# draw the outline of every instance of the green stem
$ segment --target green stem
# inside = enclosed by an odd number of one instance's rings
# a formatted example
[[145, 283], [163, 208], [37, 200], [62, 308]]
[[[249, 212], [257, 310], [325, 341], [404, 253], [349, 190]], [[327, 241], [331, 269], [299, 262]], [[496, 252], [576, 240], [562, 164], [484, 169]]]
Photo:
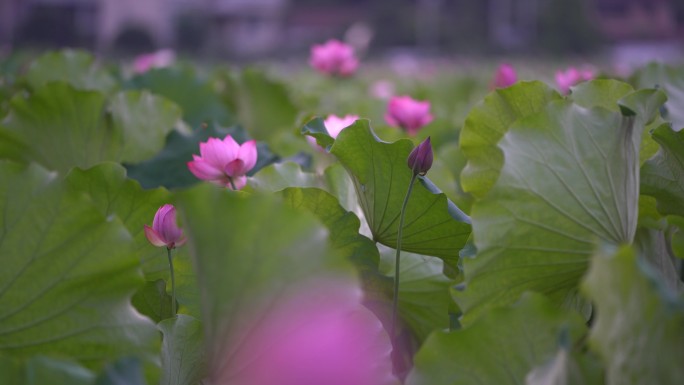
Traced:
[[418, 175], [417, 173], [414, 173], [412, 177], [401, 209], [399, 226], [397, 236], [397, 242], [395, 258], [395, 271], [394, 288], [392, 308], [392, 316], [390, 337], [393, 341], [395, 337], [397, 314], [398, 307], [399, 287], [400, 263], [400, 255], [402, 239], [402, 234], [406, 207], [413, 188], [414, 183]]
[[232, 178], [233, 177], [228, 177], [229, 182], [231, 186], [234, 191], [237, 191], [236, 187]]
[[174, 269], [172, 260], [171, 249], [167, 248], [167, 252], [170, 270], [171, 283], [172, 293], [172, 305], [171, 303], [172, 315], [174, 316], [177, 314], [176, 303], [175, 278], [174, 273]]

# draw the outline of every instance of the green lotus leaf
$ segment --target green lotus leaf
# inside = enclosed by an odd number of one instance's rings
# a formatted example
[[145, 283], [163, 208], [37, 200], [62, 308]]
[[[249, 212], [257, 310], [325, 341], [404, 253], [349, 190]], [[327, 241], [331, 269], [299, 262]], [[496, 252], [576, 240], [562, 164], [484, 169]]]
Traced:
[[149, 357], [154, 352], [157, 335], [153, 323], [138, 314], [130, 304], [130, 297], [142, 283], [139, 267], [140, 261], [131, 251], [134, 247], [134, 241], [119, 218], [104, 216], [82, 192], [72, 191], [52, 173], [32, 164], [28, 166], [2, 162], [0, 166], [0, 209], [4, 214], [0, 219], [3, 235], [0, 241], [0, 258], [4, 262], [0, 273], [0, 354], [10, 355], [14, 358], [25, 359], [37, 354], [68, 356], [90, 367], [98, 367], [107, 361], [129, 354]]
[[606, 385], [629, 384], [678, 384], [684, 376], [684, 366], [677, 364], [684, 361], [684, 300], [680, 292], [676, 293], [662, 283], [659, 275], [648, 265], [638, 258], [632, 246], [622, 246], [618, 247], [604, 245], [593, 258], [589, 271], [582, 284], [582, 289], [590, 299], [594, 301], [597, 311], [596, 319], [590, 334], [590, 345], [598, 352], [606, 367]]
[[639, 189], [639, 148], [642, 132], [665, 98], [661, 91], [635, 91], [623, 98], [626, 110], [639, 113], [635, 116], [598, 107], [587, 109], [567, 100], [551, 102], [540, 113], [521, 119], [514, 123], [499, 144], [505, 160], [499, 179], [486, 196], [474, 204], [472, 210], [473, 232], [477, 255], [464, 261], [465, 290], [455, 292], [454, 296], [464, 313], [464, 322], [469, 322], [492, 306], [512, 303], [526, 290], [542, 292], [558, 304], [583, 309], [585, 302], [577, 299], [577, 285], [587, 266], [596, 240], [618, 244], [632, 242], [636, 230]]
[[581, 315], [571, 311], [559, 309], [553, 302], [538, 294], [529, 293], [513, 305], [492, 310], [476, 322], [466, 328], [450, 332], [438, 331], [430, 335], [415, 357], [415, 365], [406, 382], [409, 385], [512, 384], [522, 384], [528, 372], [537, 366], [543, 364], [554, 356], [558, 347], [559, 337], [565, 332], [573, 345], [587, 332]]

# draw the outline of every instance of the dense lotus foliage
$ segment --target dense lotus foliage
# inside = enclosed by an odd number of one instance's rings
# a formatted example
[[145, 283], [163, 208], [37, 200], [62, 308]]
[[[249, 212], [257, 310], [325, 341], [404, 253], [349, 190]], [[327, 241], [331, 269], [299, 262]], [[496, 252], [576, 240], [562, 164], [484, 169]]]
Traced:
[[451, 64], [393, 73], [358, 61], [351, 48], [335, 42], [315, 47], [299, 68], [232, 68], [227, 65], [197, 66], [160, 51], [127, 63], [105, 62], [81, 51], [49, 52], [26, 63], [5, 59], [0, 71], [0, 384], [218, 384], [235, 385], [682, 384], [684, 372], [684, 68], [651, 63], [623, 79], [587, 66], [532, 70], [517, 62], [472, 69]]

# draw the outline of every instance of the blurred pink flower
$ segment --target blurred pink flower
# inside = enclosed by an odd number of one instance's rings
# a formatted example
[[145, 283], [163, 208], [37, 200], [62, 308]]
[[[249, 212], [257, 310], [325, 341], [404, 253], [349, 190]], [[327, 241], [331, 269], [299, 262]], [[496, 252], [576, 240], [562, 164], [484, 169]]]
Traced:
[[375, 98], [380, 99], [387, 99], [391, 98], [394, 94], [395, 90], [394, 84], [387, 80], [378, 80], [371, 84], [369, 91], [370, 95]]
[[573, 67], [569, 67], [564, 71], [560, 70], [556, 72], [555, 77], [556, 83], [560, 91], [564, 94], [568, 94], [571, 87], [583, 81], [587, 81], [592, 79], [596, 76], [593, 70], [588, 68], [580, 69]]
[[193, 161], [186, 163], [189, 169], [197, 178], [222, 186], [232, 188], [232, 183], [237, 191], [246, 185], [246, 174], [256, 165], [257, 157], [256, 140], [251, 140], [240, 145], [229, 135], [222, 140], [217, 138], [209, 138], [207, 142], [200, 143], [200, 156], [193, 155]]
[[218, 362], [219, 370], [209, 375], [218, 383], [227, 383], [243, 385], [383, 385], [392, 382], [390, 353], [392, 349], [390, 341], [379, 320], [367, 309], [361, 305], [362, 294], [356, 285], [327, 282], [303, 285], [302, 289], [293, 295], [278, 301], [275, 308], [257, 318], [261, 322], [248, 322], [244, 325], [254, 325], [239, 341], [242, 348], [223, 363]]
[[[324, 120], [324, 124], [329, 134], [333, 138], [337, 138], [338, 134], [345, 128], [353, 124], [357, 120], [360, 118], [356, 115], [346, 115], [343, 117], [339, 117], [335, 115], [331, 114]], [[320, 148], [316, 142], [315, 138], [310, 136], [306, 136], [307, 141], [315, 148]]]
[[398, 96], [392, 98], [389, 103], [385, 119], [388, 124], [396, 127], [400, 127], [406, 131], [410, 135], [414, 135], [424, 126], [430, 123], [434, 119], [430, 112], [430, 101], [418, 101], [413, 99], [409, 96]]
[[315, 45], [311, 47], [310, 65], [319, 72], [329, 75], [333, 75], [348, 76], [353, 74], [356, 70], [359, 64], [358, 60], [355, 55], [353, 47], [334, 39], [320, 45]]
[[169, 250], [183, 245], [186, 240], [183, 236], [182, 231], [178, 226], [176, 222], [176, 211], [174, 206], [170, 204], [166, 204], [159, 208], [154, 217], [153, 223], [152, 227], [144, 225], [145, 234], [150, 243], [158, 247], [166, 246]]
[[171, 66], [175, 60], [175, 51], [168, 49], [163, 49], [158, 51], [137, 56], [134, 60], [133, 67], [133, 71], [138, 74], [144, 73], [153, 68], [161, 68]]
[[517, 80], [517, 74], [513, 66], [507, 63], [503, 63], [499, 65], [496, 71], [494, 78], [492, 82], [491, 89], [500, 88], [504, 88], [513, 85]]

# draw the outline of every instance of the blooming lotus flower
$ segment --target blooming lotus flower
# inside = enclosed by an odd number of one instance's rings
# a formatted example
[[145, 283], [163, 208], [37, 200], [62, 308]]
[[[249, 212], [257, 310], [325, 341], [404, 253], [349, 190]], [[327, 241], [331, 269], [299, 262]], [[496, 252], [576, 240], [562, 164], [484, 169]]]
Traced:
[[433, 152], [429, 136], [427, 139], [420, 143], [417, 147], [413, 149], [408, 158], [408, 167], [412, 170], [414, 174], [421, 175], [425, 175], [432, 165], [433, 161]]
[[153, 68], [161, 68], [170, 66], [175, 60], [175, 51], [168, 49], [163, 49], [156, 52], [139, 55], [134, 60], [133, 67], [133, 71], [138, 74], [144, 73]]
[[386, 122], [393, 126], [400, 127], [409, 133], [409, 135], [414, 135], [424, 126], [430, 123], [434, 119], [430, 112], [430, 101], [418, 101], [413, 99], [409, 96], [398, 96], [391, 99], [388, 105], [388, 109], [385, 118]]
[[209, 138], [207, 142], [200, 143], [200, 156], [193, 155], [193, 160], [187, 163], [189, 170], [198, 178], [218, 185], [236, 189], [237, 190], [242, 189], [246, 184], [246, 174], [256, 165], [257, 157], [256, 140], [251, 140], [240, 145], [229, 135], [222, 140], [217, 138]]
[[390, 356], [392, 345], [379, 320], [361, 304], [362, 292], [353, 285], [327, 282], [304, 286], [301, 291], [281, 299], [265, 314], [259, 314], [258, 322], [244, 322], [252, 327], [247, 331], [237, 333], [240, 349], [231, 353], [222, 363], [219, 359], [215, 368], [210, 369], [211, 383], [250, 385], [387, 385], [393, 382]]
[[159, 208], [154, 217], [153, 223], [152, 227], [145, 225], [144, 228], [145, 234], [150, 243], [158, 247], [166, 246], [170, 250], [184, 244], [186, 240], [183, 236], [182, 231], [178, 226], [176, 222], [176, 211], [174, 206], [170, 204], [166, 204]]
[[509, 86], [513, 84], [517, 81], [517, 74], [513, 66], [506, 63], [502, 63], [498, 67], [493, 80], [491, 88], [504, 88]]
[[563, 71], [557, 71], [555, 75], [555, 79], [558, 87], [562, 94], [568, 94], [570, 90], [570, 87], [575, 85], [583, 81], [587, 81], [593, 79], [595, 76], [594, 71], [590, 69], [583, 69], [581, 70], [574, 67], [570, 67]]
[[328, 40], [325, 44], [319, 45], [315, 45], [311, 48], [310, 65], [319, 72], [329, 75], [349, 76], [355, 72], [359, 64], [358, 60], [355, 55], [353, 47], [337, 40]]

